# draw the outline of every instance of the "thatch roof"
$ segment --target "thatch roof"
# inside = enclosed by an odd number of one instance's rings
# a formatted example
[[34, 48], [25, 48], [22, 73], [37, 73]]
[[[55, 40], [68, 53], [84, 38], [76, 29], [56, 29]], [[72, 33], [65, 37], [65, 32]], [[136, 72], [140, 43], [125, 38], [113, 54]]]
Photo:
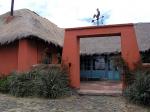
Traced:
[[3, 44], [12, 42], [15, 40], [23, 38], [28, 38], [26, 37], [32, 36], [37, 37], [46, 41], [52, 43], [56, 45], [62, 46], [63, 45], [64, 29], [59, 28], [54, 24], [48, 20], [27, 9], [22, 9], [14, 11], [14, 18], [8, 22], [6, 22], [8, 17], [10, 14], [9, 12], [0, 16], [0, 44]]
[[120, 42], [120, 37], [118, 36], [112, 36], [114, 37], [109, 38], [111, 37], [103, 37], [87, 38], [81, 38], [80, 41], [80, 50], [81, 48], [80, 53], [83, 54], [89, 55], [92, 54], [103, 54], [108, 53], [112, 53], [116, 52], [114, 53], [120, 52], [121, 45]]
[[[119, 36], [113, 36], [112, 38], [108, 37], [91, 38], [81, 38], [80, 41], [80, 47], [81, 51], [80, 49], [81, 54], [96, 54], [113, 53], [117, 53], [121, 51], [121, 42], [120, 42], [121, 40]], [[150, 49], [150, 23], [138, 23], [134, 24], [134, 26], [136, 34], [138, 44], [140, 51], [145, 51], [149, 49]]]
[[137, 38], [137, 40], [140, 51], [145, 51], [149, 49], [150, 49], [150, 23], [138, 23], [134, 25], [135, 30]]

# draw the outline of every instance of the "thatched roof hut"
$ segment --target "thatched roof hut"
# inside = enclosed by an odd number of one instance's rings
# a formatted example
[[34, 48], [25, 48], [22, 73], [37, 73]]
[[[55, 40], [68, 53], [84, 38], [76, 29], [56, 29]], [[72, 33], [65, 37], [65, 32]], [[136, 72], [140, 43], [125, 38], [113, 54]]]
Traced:
[[[79, 51], [83, 54], [89, 55], [94, 54], [115, 53], [119, 53], [121, 50], [121, 38], [118, 36], [114, 36], [112, 37], [111, 38], [109, 37], [90, 38], [81, 38], [80, 41], [80, 47], [81, 51]], [[134, 26], [136, 34], [138, 44], [140, 51], [145, 51], [149, 49], [150, 49], [150, 23], [138, 23], [134, 24]]]
[[[13, 42], [14, 40], [31, 37], [32, 36], [37, 37], [43, 40], [56, 45], [63, 46], [64, 34], [64, 29], [58, 27], [54, 24], [48, 20], [40, 16], [34, 12], [27, 9], [22, 9], [14, 11], [14, 18], [9, 22], [7, 22], [7, 17], [9, 16], [9, 12], [0, 16], [0, 44], [3, 44]], [[121, 40], [119, 36], [116, 36], [116, 37], [109, 38], [111, 37], [90, 38], [81, 38], [80, 41], [80, 49], [81, 54], [90, 54], [88, 55], [95, 54], [113, 53], [117, 53], [121, 51], [121, 44], [120, 40]], [[150, 28], [150, 23], [135, 23], [134, 26], [140, 51], [144, 51], [150, 49], [150, 34], [149, 30]]]
[[31, 11], [27, 9], [22, 9], [14, 11], [14, 16], [11, 20], [7, 21], [8, 18], [10, 14], [9, 12], [4, 14], [0, 16], [0, 44], [4, 44], [12, 42], [15, 40], [25, 38], [31, 37], [32, 36], [37, 37], [41, 39], [50, 43], [52, 43], [56, 45], [62, 46], [63, 44], [63, 40], [64, 30], [60, 28], [59, 28], [54, 24], [48, 20], [40, 16], [34, 12]]

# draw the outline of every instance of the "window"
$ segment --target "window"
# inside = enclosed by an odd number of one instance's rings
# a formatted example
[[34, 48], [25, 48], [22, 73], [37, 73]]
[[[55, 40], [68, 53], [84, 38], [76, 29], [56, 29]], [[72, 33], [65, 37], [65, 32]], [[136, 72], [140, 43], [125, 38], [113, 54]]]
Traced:
[[83, 70], [91, 70], [91, 57], [89, 56], [83, 56], [85, 57], [81, 57], [80, 64], [80, 69]]
[[93, 60], [93, 70], [104, 70], [105, 68], [105, 61], [104, 57], [95, 57]]
[[116, 61], [119, 61], [117, 57], [118, 56], [111, 56], [109, 57], [108, 66], [108, 70], [113, 70], [118, 71], [118, 69], [119, 69]]
[[45, 48], [43, 52], [42, 59], [42, 63], [45, 64], [51, 64], [52, 62], [52, 53], [51, 53], [49, 48]]
[[90, 56], [84, 56], [83, 58], [83, 56], [79, 59], [81, 59], [80, 62], [80, 69], [83, 70], [104, 70], [106, 65], [105, 62], [106, 64], [105, 59], [106, 58], [99, 56], [92, 56], [94, 57]]

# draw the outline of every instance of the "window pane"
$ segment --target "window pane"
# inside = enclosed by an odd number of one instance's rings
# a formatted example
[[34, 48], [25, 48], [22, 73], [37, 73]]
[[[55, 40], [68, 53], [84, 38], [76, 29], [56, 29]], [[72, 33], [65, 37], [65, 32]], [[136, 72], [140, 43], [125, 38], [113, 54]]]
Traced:
[[105, 68], [105, 59], [102, 57], [97, 57], [97, 58], [93, 60], [94, 65], [94, 69], [97, 70], [104, 70]]

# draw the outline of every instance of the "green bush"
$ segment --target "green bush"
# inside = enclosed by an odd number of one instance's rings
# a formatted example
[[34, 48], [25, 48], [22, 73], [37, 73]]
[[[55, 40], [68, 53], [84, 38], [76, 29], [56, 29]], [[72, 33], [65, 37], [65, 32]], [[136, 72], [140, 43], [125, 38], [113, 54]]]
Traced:
[[40, 96], [52, 98], [60, 97], [68, 94], [70, 90], [68, 86], [69, 82], [68, 76], [65, 71], [62, 70], [58, 67], [50, 67], [52, 68], [47, 71], [43, 71], [41, 72], [42, 74], [40, 77], [40, 79], [42, 83], [42, 85], [39, 89], [39, 91], [38, 91]]
[[148, 72], [138, 71], [136, 74], [135, 80], [134, 80], [133, 84], [127, 87], [124, 92], [124, 96], [130, 101], [135, 103], [147, 105], [150, 105], [150, 73]]
[[11, 79], [9, 85], [10, 83], [9, 87], [10, 87], [9, 93], [12, 95], [21, 97], [30, 96], [35, 96], [36, 94], [36, 85], [39, 80], [38, 79], [39, 76], [38, 71], [30, 71], [32, 72], [22, 73], [14, 73], [10, 75]]
[[0, 92], [4, 93], [8, 93], [9, 91], [10, 80], [12, 80], [8, 77], [4, 77], [0, 79]]
[[[8, 79], [10, 79], [8, 84], [6, 79], [3, 81], [2, 79], [1, 81], [3, 85], [5, 84], [4, 82], [6, 82], [6, 85], [8, 86], [1, 86], [8, 91], [5, 91], [9, 93], [12, 95], [19, 97], [33, 96], [37, 96], [49, 98], [56, 98], [61, 97], [67, 95], [69, 95], [71, 92], [69, 86], [68, 88], [69, 82], [68, 75], [65, 69], [59, 68], [61, 67], [55, 66], [45, 67], [45, 65], [44, 64], [44, 68], [36, 68], [36, 69], [29, 72], [23, 73], [14, 73], [10, 75]], [[4, 91], [2, 88], [0, 91]], [[8, 88], [10, 89], [7, 89]]]

